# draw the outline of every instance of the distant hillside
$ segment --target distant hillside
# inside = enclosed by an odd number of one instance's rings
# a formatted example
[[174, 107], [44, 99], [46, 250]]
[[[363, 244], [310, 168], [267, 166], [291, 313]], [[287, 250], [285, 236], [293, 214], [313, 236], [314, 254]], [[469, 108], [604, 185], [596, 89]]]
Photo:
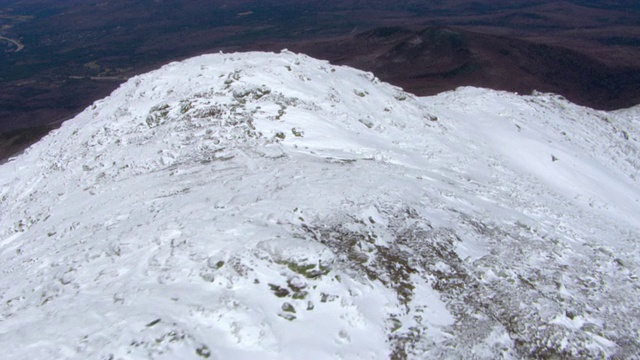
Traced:
[[[618, 0], [595, 1], [589, 0], [444, 1], [330, 0], [205, 1], [145, 0], [89, 2], [81, 0], [50, 1], [42, 0], [0, 1], [0, 36], [17, 41], [24, 46], [19, 52], [13, 42], [3, 41], [0, 45], [4, 51], [0, 57], [0, 133], [21, 129], [34, 132], [72, 117], [94, 101], [107, 95], [127, 79], [173, 61], [205, 53], [238, 51], [295, 49], [343, 64], [349, 64], [379, 72], [382, 78], [421, 94], [429, 94], [463, 85], [485, 86], [527, 93], [531, 89], [556, 92], [578, 103], [601, 109], [626, 107], [638, 104], [637, 78], [640, 71], [640, 6], [636, 1]], [[436, 41], [440, 30], [453, 31], [463, 44]], [[385, 29], [395, 27], [409, 32], [384, 38]], [[422, 37], [423, 45], [412, 47], [416, 36]], [[0, 140], [5, 150], [17, 143]], [[382, 28], [382, 35], [373, 31]]]
[[587, 106], [608, 109], [616, 109], [640, 104], [640, 68], [629, 66], [611, 66], [582, 53], [562, 47], [505, 37], [472, 32], [454, 28], [430, 27], [419, 31], [401, 27], [384, 27], [367, 31], [341, 40], [291, 45], [291, 49], [303, 51], [339, 64], [344, 64], [372, 71], [383, 80], [393, 83], [419, 95], [431, 95], [460, 86], [469, 85], [529, 94], [534, 90], [561, 94], [573, 102]]

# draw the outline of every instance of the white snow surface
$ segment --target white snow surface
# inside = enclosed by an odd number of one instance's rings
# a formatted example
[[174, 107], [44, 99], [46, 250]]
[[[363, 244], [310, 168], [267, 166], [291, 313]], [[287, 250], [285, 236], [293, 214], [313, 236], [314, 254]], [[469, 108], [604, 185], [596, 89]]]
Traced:
[[612, 112], [597, 111], [572, 104], [557, 95], [538, 93], [528, 96], [468, 87], [430, 97], [417, 97], [382, 82], [371, 74], [286, 51], [279, 53], [212, 54], [174, 63], [132, 79], [21, 154], [0, 166], [0, 347], [3, 359], [402, 359], [447, 358], [508, 359], [549, 357], [572, 358], [639, 358], [640, 348], [640, 178], [640, 107]]

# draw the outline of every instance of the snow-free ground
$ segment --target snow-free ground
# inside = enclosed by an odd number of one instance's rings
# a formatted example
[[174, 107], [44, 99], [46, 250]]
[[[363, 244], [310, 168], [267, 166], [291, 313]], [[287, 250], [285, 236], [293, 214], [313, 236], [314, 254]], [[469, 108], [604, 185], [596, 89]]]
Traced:
[[380, 81], [371, 74], [284, 51], [280, 53], [209, 54], [170, 65], [134, 78], [14, 159], [0, 166], [0, 345], [3, 359], [259, 359], [594, 358], [640, 358], [640, 107], [607, 113], [579, 107], [553, 94], [518, 95], [475, 88], [465, 88], [421, 99]]

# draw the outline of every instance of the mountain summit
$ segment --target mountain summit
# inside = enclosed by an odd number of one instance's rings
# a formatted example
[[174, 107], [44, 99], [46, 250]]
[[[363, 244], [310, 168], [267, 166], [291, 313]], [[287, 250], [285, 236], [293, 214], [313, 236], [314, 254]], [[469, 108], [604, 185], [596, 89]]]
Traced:
[[640, 250], [640, 108], [605, 113], [574, 105], [556, 95], [538, 93], [527, 96], [468, 87], [422, 99], [379, 81], [374, 75], [285, 51], [279, 54], [251, 53], [205, 55], [170, 65], [132, 79], [21, 154], [0, 166], [0, 344], [4, 358], [211, 359], [555, 358], [637, 358], [640, 353]]

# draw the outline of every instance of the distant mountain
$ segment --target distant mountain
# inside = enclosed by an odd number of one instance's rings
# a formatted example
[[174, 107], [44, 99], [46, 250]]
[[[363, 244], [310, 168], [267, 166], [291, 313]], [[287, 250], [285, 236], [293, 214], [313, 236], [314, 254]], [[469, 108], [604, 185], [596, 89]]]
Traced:
[[608, 109], [619, 109], [640, 103], [640, 71], [635, 67], [611, 66], [582, 53], [563, 47], [508, 37], [478, 33], [455, 28], [431, 27], [417, 30], [401, 27], [381, 27], [361, 33], [340, 42], [335, 41], [301, 44], [290, 48], [324, 58], [336, 63], [344, 64], [374, 72], [380, 78], [420, 95], [433, 95], [456, 86], [475, 86], [528, 94], [535, 90], [545, 92], [559, 93], [576, 103]]
[[[88, 2], [81, 0], [50, 1], [36, 0], [0, 1], [0, 44], [3, 54], [0, 58], [0, 162], [27, 146], [47, 130], [74, 116], [96, 99], [105, 97], [131, 76], [149, 71], [169, 62], [206, 53], [241, 51], [277, 51], [287, 48], [323, 59], [342, 59], [339, 63], [368, 70], [380, 68], [388, 73], [380, 78], [420, 95], [429, 95], [463, 86], [491, 87], [495, 89], [528, 93], [534, 90], [557, 93], [578, 104], [604, 110], [624, 108], [640, 103], [637, 83], [640, 72], [640, 8], [635, 0], [592, 0], [440, 1], [332, 0], [328, 1], [294, 0], [233, 1], [219, 0], [144, 0]], [[458, 59], [445, 48], [432, 52], [445, 55], [443, 60], [425, 55], [401, 64], [385, 63], [400, 58], [363, 58], [370, 51], [379, 54], [393, 46], [385, 42], [361, 46], [354, 42], [357, 34], [391, 26], [404, 28], [418, 36], [434, 29], [454, 32], [466, 39], [467, 53]], [[397, 39], [400, 47], [395, 51], [407, 50], [401, 43], [408, 39]], [[432, 64], [434, 69], [426, 68], [424, 64]]]
[[[638, 359], [640, 318], [640, 244], [640, 107], [606, 113], [576, 105], [548, 92], [524, 96], [468, 86], [431, 97], [418, 97], [383, 82], [372, 74], [285, 51], [205, 55], [172, 64], [132, 79], [0, 167], [0, 346], [4, 359], [44, 358], [103, 359], [260, 359], [601, 358]], [[444, 37], [449, 52], [465, 47], [449, 33], [421, 33], [425, 37]], [[403, 30], [378, 32], [369, 36], [404, 36]], [[418, 54], [430, 47], [414, 41]]]

